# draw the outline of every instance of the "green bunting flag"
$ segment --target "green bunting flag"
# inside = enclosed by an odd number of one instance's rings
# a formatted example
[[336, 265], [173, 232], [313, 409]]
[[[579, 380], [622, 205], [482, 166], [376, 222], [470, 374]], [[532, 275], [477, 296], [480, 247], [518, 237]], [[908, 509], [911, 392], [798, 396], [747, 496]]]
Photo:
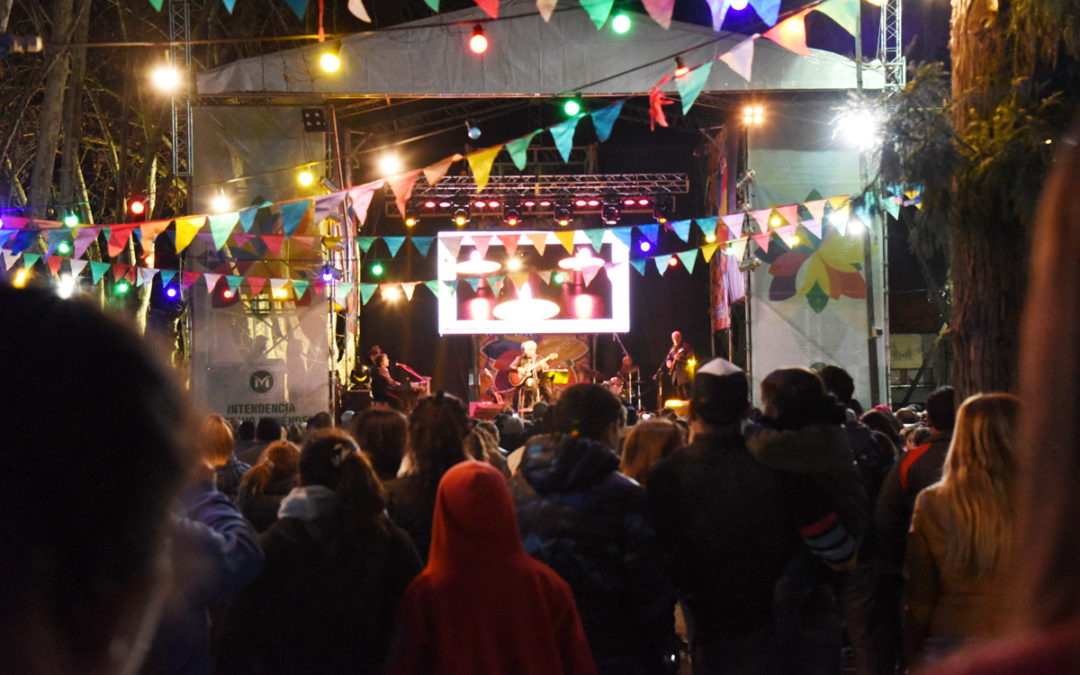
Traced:
[[396, 257], [397, 254], [405, 240], [405, 236], [383, 236], [382, 239], [389, 249], [391, 257]]
[[688, 273], [692, 274], [696, 263], [698, 250], [696, 249], [692, 249], [687, 251], [676, 253], [677, 257], [686, 269]]
[[426, 236], [424, 237], [411, 237], [411, 240], [414, 246], [423, 258], [427, 256], [434, 238], [431, 236]]
[[635, 259], [630, 261], [631, 267], [639, 273], [637, 274], [644, 275], [645, 273], [646, 259]]
[[374, 242], [376, 238], [374, 237], [360, 237], [356, 239], [361, 251], [366, 255]]
[[235, 212], [231, 213], [209, 216], [209, 225], [215, 249], [220, 251], [225, 245], [233, 229], [237, 223], [239, 218], [239, 214]]
[[583, 115], [579, 114], [569, 119], [564, 122], [550, 128], [550, 132], [557, 148], [564, 162], [568, 162], [572, 150], [574, 134], [578, 123]]
[[584, 232], [590, 241], [593, 250], [599, 253], [601, 249], [605, 230], [601, 228], [595, 229], [586, 229]]
[[367, 304], [378, 287], [378, 284], [361, 283], [359, 286], [362, 304]]
[[603, 26], [611, 12], [615, 0], [579, 0], [581, 5], [595, 25], [598, 30]]
[[306, 280], [292, 280], [291, 282], [295, 295], [298, 300], [305, 294], [310, 284], [310, 282]]
[[515, 166], [519, 171], [524, 170], [527, 162], [527, 150], [535, 135], [541, 131], [537, 130], [526, 135], [513, 140], [505, 144], [505, 148], [510, 156]]
[[676, 86], [679, 92], [683, 114], [686, 115], [703, 89], [710, 75], [713, 61], [709, 61], [681, 76], [675, 78]]

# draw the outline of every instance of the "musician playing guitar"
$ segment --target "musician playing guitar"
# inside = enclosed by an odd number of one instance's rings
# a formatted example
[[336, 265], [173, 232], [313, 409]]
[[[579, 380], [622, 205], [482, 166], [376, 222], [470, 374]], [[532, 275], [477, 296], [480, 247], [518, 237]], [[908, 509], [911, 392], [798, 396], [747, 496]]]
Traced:
[[546, 394], [545, 398], [550, 398], [550, 393], [546, 391], [547, 378], [545, 374], [545, 364], [558, 354], [550, 354], [542, 359], [537, 359], [536, 354], [537, 345], [533, 340], [522, 343], [522, 352], [510, 365], [510, 380], [517, 388], [515, 394], [516, 408], [519, 412], [532, 408], [541, 397], [542, 393]]
[[675, 398], [686, 400], [690, 399], [690, 387], [692, 376], [690, 361], [694, 359], [694, 352], [692, 346], [682, 338], [681, 332], [675, 331], [671, 334], [672, 344], [665, 359], [665, 366], [670, 378]]

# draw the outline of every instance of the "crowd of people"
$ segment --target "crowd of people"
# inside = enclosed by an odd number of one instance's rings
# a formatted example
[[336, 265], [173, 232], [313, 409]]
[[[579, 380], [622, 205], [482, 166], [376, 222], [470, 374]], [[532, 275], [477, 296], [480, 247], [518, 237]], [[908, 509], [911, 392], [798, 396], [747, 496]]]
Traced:
[[[465, 402], [443, 391], [422, 399], [409, 415], [380, 407], [337, 421], [324, 412], [288, 434], [273, 419], [233, 423], [216, 414], [200, 416], [168, 370], [135, 333], [86, 304], [60, 299], [46, 290], [0, 288], [0, 315], [13, 330], [0, 331], [0, 369], [8, 386], [0, 415], [5, 431], [5, 489], [0, 492], [0, 673], [673, 673], [841, 673], [845, 652], [859, 674], [923, 670], [943, 673], [1080, 672], [1080, 541], [1071, 530], [1079, 515], [1076, 396], [1080, 326], [1071, 255], [1080, 249], [1080, 225], [1065, 204], [1080, 182], [1080, 143], [1068, 146], [1043, 199], [1024, 334], [1019, 394], [981, 393], [960, 400], [949, 386], [934, 391], [923, 409], [858, 408], [851, 378], [841, 367], [780, 369], [762, 379], [753, 409], [747, 374], [722, 358], [704, 364], [690, 381], [687, 419], [665, 410], [644, 420], [600, 385], [574, 385], [527, 421], [510, 414], [490, 423], [468, 418]], [[1046, 332], [1042, 316], [1058, 316], [1058, 331]]]

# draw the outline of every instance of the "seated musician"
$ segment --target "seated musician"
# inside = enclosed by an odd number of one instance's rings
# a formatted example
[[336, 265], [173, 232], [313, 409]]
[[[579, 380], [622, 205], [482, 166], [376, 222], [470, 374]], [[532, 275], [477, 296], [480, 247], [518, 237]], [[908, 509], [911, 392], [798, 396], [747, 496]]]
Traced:
[[390, 363], [388, 355], [380, 352], [374, 359], [375, 367], [371, 374], [371, 389], [374, 402], [387, 404], [395, 408], [400, 407], [400, 399], [395, 390], [400, 387], [401, 383], [393, 379], [389, 370]]
[[532, 409], [536, 402], [541, 400], [542, 380], [546, 380], [545, 369], [545, 360], [538, 360], [536, 356], [537, 343], [529, 339], [521, 345], [523, 351], [510, 365], [510, 370], [523, 377], [515, 393], [515, 408], [519, 411]]

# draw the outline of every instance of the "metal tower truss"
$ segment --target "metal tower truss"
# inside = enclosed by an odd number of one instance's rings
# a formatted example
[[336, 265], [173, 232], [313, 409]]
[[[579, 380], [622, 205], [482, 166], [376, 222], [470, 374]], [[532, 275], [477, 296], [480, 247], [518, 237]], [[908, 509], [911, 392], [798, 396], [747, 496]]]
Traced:
[[193, 86], [194, 80], [191, 69], [192, 62], [190, 44], [190, 11], [189, 0], [168, 0], [170, 50], [171, 65], [182, 73], [184, 92], [171, 98], [172, 171], [175, 178], [188, 184], [193, 167], [192, 126], [192, 117], [189, 87]]
[[884, 73], [883, 93], [886, 99], [902, 91], [906, 85], [906, 60], [903, 54], [902, 33], [902, 0], [883, 0], [881, 4], [881, 14], [879, 36], [879, 57], [883, 65]]

